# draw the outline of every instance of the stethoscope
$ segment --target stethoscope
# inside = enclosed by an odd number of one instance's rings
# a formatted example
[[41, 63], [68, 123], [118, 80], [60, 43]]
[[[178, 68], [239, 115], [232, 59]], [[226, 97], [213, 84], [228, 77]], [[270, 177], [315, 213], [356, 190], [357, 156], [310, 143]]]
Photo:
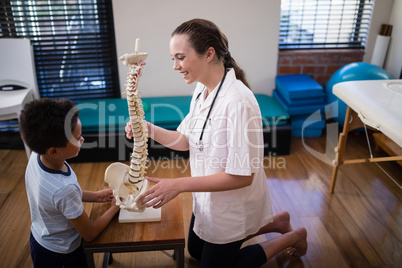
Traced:
[[[196, 142], [196, 148], [201, 152], [202, 152], [204, 148], [203, 143], [202, 141], [205, 128], [216, 99], [223, 84], [225, 80], [227, 72], [225, 68], [225, 71], [222, 79], [212, 102], [206, 118], [204, 123], [202, 129], [198, 142]], [[194, 109], [195, 111], [195, 106], [202, 93], [204, 92], [205, 88], [204, 86], [204, 88], [197, 96], [195, 100]]]

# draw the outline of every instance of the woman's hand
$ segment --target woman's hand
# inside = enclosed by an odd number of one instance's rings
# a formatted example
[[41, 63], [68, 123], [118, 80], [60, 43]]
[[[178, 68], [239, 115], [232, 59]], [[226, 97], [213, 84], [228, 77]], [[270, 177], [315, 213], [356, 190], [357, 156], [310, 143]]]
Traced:
[[147, 177], [146, 178], [148, 181], [156, 183], [153, 187], [149, 189], [143, 194], [137, 197], [137, 201], [142, 205], [144, 205], [147, 207], [159, 208], [173, 199], [180, 193], [179, 187], [179, 179], [163, 179]]
[[129, 123], [128, 121], [125, 127], [126, 136], [128, 139], [132, 139], [133, 138], [133, 134], [130, 120]]
[[[127, 123], [125, 127], [126, 136], [128, 139], [132, 139], [133, 137], [132, 126], [130, 121], [128, 122]], [[152, 124], [149, 122], [145, 122], [147, 123], [148, 133], [148, 137], [150, 137], [151, 129]]]

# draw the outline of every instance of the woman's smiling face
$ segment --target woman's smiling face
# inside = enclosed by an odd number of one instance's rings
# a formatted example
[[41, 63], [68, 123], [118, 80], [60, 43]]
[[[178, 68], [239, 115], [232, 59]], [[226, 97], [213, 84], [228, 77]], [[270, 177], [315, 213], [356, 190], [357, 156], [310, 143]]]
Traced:
[[186, 83], [190, 84], [194, 82], [202, 82], [204, 76], [205, 70], [205, 65], [207, 62], [205, 59], [204, 55], [197, 54], [193, 47], [189, 44], [188, 39], [186, 34], [179, 34], [172, 37], [170, 41], [170, 51], [172, 58], [174, 62], [173, 69], [178, 71], [183, 77]]

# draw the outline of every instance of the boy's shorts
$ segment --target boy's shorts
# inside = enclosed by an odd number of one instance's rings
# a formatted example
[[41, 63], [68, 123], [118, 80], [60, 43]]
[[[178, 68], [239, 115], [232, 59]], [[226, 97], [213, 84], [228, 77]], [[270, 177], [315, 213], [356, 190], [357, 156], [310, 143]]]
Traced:
[[74, 251], [70, 253], [66, 254], [57, 253], [49, 250], [41, 246], [35, 239], [31, 232], [30, 237], [31, 255], [32, 259], [34, 268], [46, 267], [59, 268], [65, 267], [78, 268], [87, 268], [87, 264], [86, 257], [83, 250], [82, 244]]

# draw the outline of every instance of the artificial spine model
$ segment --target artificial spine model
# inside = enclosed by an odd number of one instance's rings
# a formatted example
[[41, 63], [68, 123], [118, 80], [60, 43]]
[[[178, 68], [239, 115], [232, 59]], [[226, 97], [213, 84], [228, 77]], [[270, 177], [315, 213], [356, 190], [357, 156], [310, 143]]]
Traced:
[[148, 54], [146, 53], [139, 53], [139, 39], [137, 39], [135, 53], [129, 54], [125, 54], [119, 58], [125, 66], [130, 65], [128, 72], [126, 88], [128, 107], [134, 142], [133, 151], [131, 155], [131, 159], [129, 168], [118, 171], [120, 166], [111, 164], [109, 167], [115, 170], [107, 170], [105, 174], [105, 180], [113, 190], [116, 198], [116, 204], [122, 208], [134, 211], [144, 211], [146, 206], [140, 206], [136, 201], [136, 197], [147, 190], [149, 187], [149, 183], [144, 176], [147, 168], [148, 144], [148, 131], [147, 124], [145, 120], [143, 106], [141, 98], [141, 91], [138, 90], [138, 82], [141, 75], [142, 68], [145, 64], [145, 60]]
[[[129, 183], [133, 184], [144, 180], [144, 176], [145, 172], [148, 153], [147, 147], [148, 135], [148, 131], [147, 124], [145, 120], [143, 106], [141, 98], [141, 92], [138, 88], [138, 83], [141, 73], [142, 68], [146, 63], [142, 61], [148, 56], [144, 53], [140, 54], [136, 53], [128, 55], [126, 54], [119, 58], [121, 59], [125, 65], [130, 64], [129, 72], [128, 73], [126, 86], [128, 107], [134, 142], [133, 151], [131, 157], [130, 169], [128, 179]], [[138, 45], [139, 39], [137, 39], [136, 49], [138, 49]]]

